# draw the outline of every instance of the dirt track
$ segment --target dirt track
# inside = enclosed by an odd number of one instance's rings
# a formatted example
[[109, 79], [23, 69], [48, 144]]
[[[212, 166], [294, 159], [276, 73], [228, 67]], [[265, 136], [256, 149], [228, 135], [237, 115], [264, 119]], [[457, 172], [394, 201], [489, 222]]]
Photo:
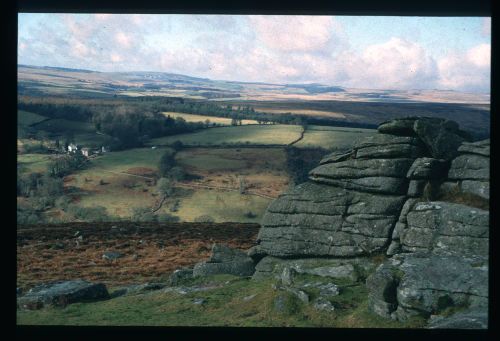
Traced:
[[[254, 245], [259, 226], [258, 224], [227, 223], [140, 223], [123, 222], [119, 223], [72, 223], [56, 225], [26, 225], [17, 227], [17, 287], [27, 288], [39, 283], [55, 280], [80, 278], [95, 281], [100, 281], [112, 285], [128, 283], [137, 283], [165, 279], [175, 269], [184, 266], [190, 266], [209, 257], [211, 245], [216, 242], [225, 244], [235, 248], [245, 250]], [[112, 261], [102, 259], [103, 252], [112, 251], [122, 253], [122, 257]]]

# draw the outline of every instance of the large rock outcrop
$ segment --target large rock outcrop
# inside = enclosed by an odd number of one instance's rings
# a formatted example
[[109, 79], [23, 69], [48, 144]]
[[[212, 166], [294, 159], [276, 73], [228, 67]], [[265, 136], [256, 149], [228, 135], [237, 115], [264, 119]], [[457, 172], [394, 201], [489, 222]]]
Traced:
[[[469, 143], [468, 134], [460, 130], [455, 122], [443, 119], [412, 117], [385, 122], [379, 126], [378, 133], [359, 142], [351, 151], [329, 154], [322, 159], [319, 166], [310, 172], [310, 180], [290, 190], [271, 203], [262, 221], [262, 227], [257, 238], [258, 244], [248, 253], [257, 263], [254, 278], [278, 276], [289, 267], [298, 272], [311, 274], [348, 273], [351, 269], [351, 279], [356, 280], [355, 274], [360, 268], [359, 260], [374, 254], [386, 253], [391, 258], [372, 272], [366, 282], [370, 292], [369, 303], [372, 311], [382, 316], [403, 320], [416, 314], [430, 318], [429, 327], [437, 328], [464, 323], [463, 329], [487, 325], [487, 290], [489, 231], [489, 213], [483, 202], [489, 198], [489, 140]], [[459, 312], [451, 320], [439, 315], [451, 309]], [[478, 198], [483, 200], [479, 206], [471, 199]], [[458, 194], [468, 194], [472, 197], [454, 197]]]

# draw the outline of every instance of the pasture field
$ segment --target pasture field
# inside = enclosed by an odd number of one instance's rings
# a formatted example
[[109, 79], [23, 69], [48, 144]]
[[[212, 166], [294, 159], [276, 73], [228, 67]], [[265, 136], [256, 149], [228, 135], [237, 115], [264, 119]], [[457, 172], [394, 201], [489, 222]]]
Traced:
[[[264, 198], [252, 195], [242, 194], [235, 191], [223, 191], [204, 189], [196, 189], [191, 195], [180, 198], [180, 207], [178, 212], [172, 213], [184, 221], [194, 221], [197, 217], [204, 216], [209, 216], [213, 218], [216, 223], [223, 222], [259, 223], [265, 210], [271, 201], [271, 199]], [[166, 204], [157, 212], [160, 212], [172, 214]]]
[[[176, 156], [177, 164], [194, 176], [196, 180], [185, 180], [177, 185], [177, 194], [167, 200], [157, 213], [166, 213], [178, 216], [183, 221], [192, 221], [201, 215], [209, 215], [217, 222], [231, 221], [246, 222], [258, 222], [271, 199], [250, 194], [239, 194], [239, 178], [243, 176], [249, 192], [256, 192], [266, 196], [275, 197], [285, 189], [288, 184], [288, 176], [285, 170], [286, 157], [282, 148], [230, 148], [226, 149], [190, 148], [178, 152]], [[130, 217], [135, 207], [154, 207], [159, 200], [154, 187], [149, 180], [140, 176], [153, 177], [157, 176], [158, 162], [165, 151], [173, 151], [168, 148], [138, 148], [117, 152], [109, 152], [92, 160], [89, 167], [66, 177], [65, 184], [75, 189], [76, 203], [82, 207], [105, 206], [109, 215], [121, 217]], [[179, 200], [179, 210], [171, 213], [170, 208], [175, 200]], [[249, 211], [253, 214], [245, 216]], [[215, 189], [204, 188], [208, 186]], [[122, 173], [138, 175], [134, 176]]]
[[248, 125], [246, 126], [236, 126], [211, 128], [196, 132], [152, 139], [149, 143], [151, 145], [168, 145], [177, 140], [181, 141], [183, 144], [193, 146], [217, 146], [231, 144], [268, 145], [285, 145], [290, 143], [299, 138], [303, 127], [292, 125]]
[[311, 125], [307, 127], [303, 139], [293, 145], [300, 148], [313, 147], [321, 147], [327, 149], [347, 149], [352, 147], [358, 140], [376, 133], [376, 130], [370, 129], [352, 128], [340, 127], [318, 126]]
[[95, 132], [95, 128], [91, 123], [87, 122], [75, 121], [64, 119], [50, 119], [37, 125], [36, 128], [40, 130], [44, 130], [48, 132], [55, 133], [61, 133], [69, 131], [75, 133], [90, 133]]
[[17, 163], [18, 167], [20, 167], [22, 171], [27, 173], [40, 172], [44, 172], [47, 170], [47, 166], [51, 160], [51, 156], [46, 154], [17, 154]]
[[17, 124], [23, 126], [29, 126], [48, 119], [46, 117], [38, 114], [20, 110], [18, 110], [17, 115]]
[[[164, 116], [169, 116], [173, 118], [177, 118], [178, 117], [182, 118], [188, 122], [201, 122], [205, 123], [207, 119], [212, 123], [216, 123], [218, 125], [230, 126], [232, 119], [228, 118], [211, 116], [207, 116], [192, 114], [173, 112], [163, 112]], [[254, 120], [248, 120], [244, 119], [246, 120], [242, 120], [242, 125], [259, 124]]]

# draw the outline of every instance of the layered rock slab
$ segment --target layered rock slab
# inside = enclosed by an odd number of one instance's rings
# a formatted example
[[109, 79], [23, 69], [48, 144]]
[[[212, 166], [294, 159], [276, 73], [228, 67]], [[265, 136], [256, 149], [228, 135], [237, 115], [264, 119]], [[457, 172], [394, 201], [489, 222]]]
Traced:
[[260, 252], [274, 256], [353, 256], [372, 253], [381, 249], [386, 245], [405, 199], [404, 196], [390, 195], [374, 195], [311, 182], [307, 182], [296, 187], [271, 203], [262, 220], [263, 226], [259, 232], [258, 239]]

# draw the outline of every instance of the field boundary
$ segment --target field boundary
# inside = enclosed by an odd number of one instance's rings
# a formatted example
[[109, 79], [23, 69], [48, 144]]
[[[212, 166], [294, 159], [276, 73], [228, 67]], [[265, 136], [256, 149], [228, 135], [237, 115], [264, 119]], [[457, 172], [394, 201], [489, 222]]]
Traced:
[[[226, 187], [208, 186], [210, 185], [197, 184], [177, 183], [173, 186], [188, 188], [200, 188], [218, 190], [229, 191], [233, 191], [238, 192], [239, 190], [238, 188]], [[270, 196], [268, 195], [253, 191], [245, 191], [245, 194], [255, 195], [261, 197], [268, 199], [276, 199], [277, 197]]]
[[297, 139], [288, 144], [287, 146], [291, 146], [300, 141], [304, 138], [304, 135], [306, 131], [306, 128], [304, 127], [302, 127], [302, 129], [300, 137]]

